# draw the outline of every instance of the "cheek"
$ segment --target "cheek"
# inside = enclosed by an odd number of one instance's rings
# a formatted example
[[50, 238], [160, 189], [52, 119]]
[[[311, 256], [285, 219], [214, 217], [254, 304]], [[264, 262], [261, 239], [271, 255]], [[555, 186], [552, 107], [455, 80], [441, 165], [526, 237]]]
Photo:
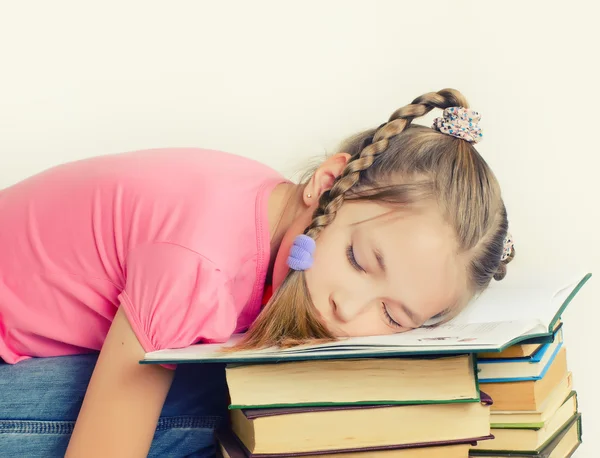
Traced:
[[350, 267], [345, 255], [347, 235], [343, 232], [334, 228], [330, 227], [323, 231], [317, 243], [317, 247], [314, 256], [314, 263], [312, 268], [310, 269], [312, 276], [320, 279], [329, 283], [337, 283], [337, 279], [339, 279], [347, 274]]
[[335, 274], [331, 270], [327, 259], [315, 255], [313, 266], [305, 272], [305, 276], [308, 288], [313, 302], [317, 309], [324, 307], [324, 303], [329, 303], [329, 296], [332, 292]]
[[340, 256], [338, 247], [328, 243], [326, 239], [319, 244], [314, 255], [314, 261], [312, 267], [305, 272], [306, 280], [313, 304], [321, 312], [325, 312], [329, 313], [329, 299], [331, 295], [335, 296], [340, 291], [344, 289], [344, 277], [345, 267], [343, 264], [344, 259]]
[[349, 337], [373, 336], [394, 334], [399, 332], [398, 330], [390, 328], [383, 320], [380, 311], [376, 305], [372, 306], [366, 312], [360, 315], [355, 319], [350, 322], [343, 324], [340, 328], [344, 335]]

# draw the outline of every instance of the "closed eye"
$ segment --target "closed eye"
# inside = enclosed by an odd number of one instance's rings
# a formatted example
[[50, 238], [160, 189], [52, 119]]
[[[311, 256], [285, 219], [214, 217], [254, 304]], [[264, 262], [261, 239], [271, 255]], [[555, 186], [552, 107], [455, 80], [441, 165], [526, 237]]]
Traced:
[[388, 323], [389, 324], [393, 327], [397, 327], [402, 328], [403, 326], [399, 323], [393, 319], [389, 312], [385, 303], [382, 303], [382, 308], [384, 316]]
[[360, 272], [366, 272], [364, 268], [358, 263], [355, 257], [353, 247], [352, 245], [349, 245], [346, 250], [346, 255], [349, 262], [354, 269]]

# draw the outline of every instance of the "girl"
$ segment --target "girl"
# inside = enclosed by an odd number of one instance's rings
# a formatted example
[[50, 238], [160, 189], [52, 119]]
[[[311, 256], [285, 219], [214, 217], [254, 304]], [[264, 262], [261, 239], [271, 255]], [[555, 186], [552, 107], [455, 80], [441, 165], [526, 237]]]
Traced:
[[[133, 457], [150, 456], [212, 456], [212, 432], [227, 407], [222, 365], [208, 365], [174, 368], [137, 364], [145, 352], [203, 342], [224, 342], [235, 332], [249, 330], [239, 348], [297, 344], [306, 340], [403, 332], [452, 317], [494, 278], [501, 279], [514, 252], [507, 238], [507, 216], [496, 178], [473, 146], [480, 139], [479, 118], [459, 92], [449, 89], [423, 95], [391, 115], [388, 122], [351, 137], [302, 184], [293, 184], [274, 171], [251, 160], [219, 152], [193, 149], [163, 149], [94, 158], [56, 167], [0, 192], [0, 355], [5, 364], [0, 365], [0, 450], [8, 456], [61, 456], [74, 457]], [[445, 110], [431, 128], [411, 124], [436, 107]], [[276, 292], [261, 313], [265, 284]]]

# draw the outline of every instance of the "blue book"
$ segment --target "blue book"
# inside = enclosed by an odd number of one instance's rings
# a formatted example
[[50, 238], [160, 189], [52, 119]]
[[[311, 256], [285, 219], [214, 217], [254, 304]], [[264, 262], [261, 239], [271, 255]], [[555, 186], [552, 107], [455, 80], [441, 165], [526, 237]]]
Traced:
[[563, 345], [563, 337], [561, 328], [556, 334], [554, 341], [555, 342], [544, 344], [536, 354], [534, 358], [528, 359], [481, 359], [477, 361], [478, 369], [478, 375], [480, 383], [514, 382], [519, 381], [530, 381], [539, 380], [543, 378]]

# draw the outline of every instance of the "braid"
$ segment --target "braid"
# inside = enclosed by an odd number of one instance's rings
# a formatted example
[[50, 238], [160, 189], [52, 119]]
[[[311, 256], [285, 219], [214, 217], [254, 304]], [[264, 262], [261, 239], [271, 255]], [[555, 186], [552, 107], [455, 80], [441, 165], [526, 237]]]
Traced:
[[314, 238], [326, 227], [331, 224], [342, 205], [348, 192], [352, 190], [360, 181], [361, 173], [369, 168], [375, 161], [378, 155], [388, 148], [390, 139], [398, 135], [410, 126], [411, 122], [416, 118], [423, 116], [435, 108], [445, 108], [455, 106], [469, 107], [462, 94], [452, 89], [444, 89], [437, 92], [427, 93], [413, 100], [411, 104], [401, 107], [392, 114], [388, 121], [374, 131], [373, 135], [368, 138], [366, 144], [356, 155], [351, 158], [343, 172], [335, 181], [331, 189], [321, 195], [318, 207], [313, 216], [313, 220], [307, 229], [306, 234]]
[[343, 203], [345, 194], [353, 188], [359, 181], [361, 172], [369, 168], [374, 162], [376, 155], [384, 151], [387, 147], [388, 143], [388, 139], [384, 139], [371, 144], [362, 150], [359, 157], [349, 162], [342, 174], [338, 177], [329, 191], [323, 193], [319, 200], [319, 205], [313, 217], [313, 220], [307, 231], [308, 235], [314, 238], [318, 233], [332, 222]]
[[[422, 95], [394, 112], [384, 124], [357, 134], [345, 141], [338, 150], [350, 154], [350, 159], [342, 172], [334, 181], [330, 189], [322, 194], [305, 234], [317, 240], [321, 231], [332, 223], [345, 202], [350, 200], [383, 202], [400, 206], [408, 205], [430, 198], [435, 198], [443, 214], [454, 229], [460, 251], [469, 254], [467, 263], [468, 287], [467, 296], [485, 289], [492, 278], [501, 279], [506, 273], [506, 266], [515, 255], [514, 248], [511, 254], [499, 264], [504, 248], [503, 240], [507, 234], [508, 222], [498, 183], [487, 164], [468, 140], [423, 126], [411, 126], [414, 119], [425, 115], [435, 108], [444, 109], [452, 107], [470, 108], [462, 93], [450, 88]], [[312, 301], [305, 272], [292, 269], [239, 343], [232, 347], [230, 351], [278, 346], [283, 347], [314, 341], [327, 341], [335, 338], [335, 334], [326, 326]], [[466, 296], [447, 318], [458, 312]]]

